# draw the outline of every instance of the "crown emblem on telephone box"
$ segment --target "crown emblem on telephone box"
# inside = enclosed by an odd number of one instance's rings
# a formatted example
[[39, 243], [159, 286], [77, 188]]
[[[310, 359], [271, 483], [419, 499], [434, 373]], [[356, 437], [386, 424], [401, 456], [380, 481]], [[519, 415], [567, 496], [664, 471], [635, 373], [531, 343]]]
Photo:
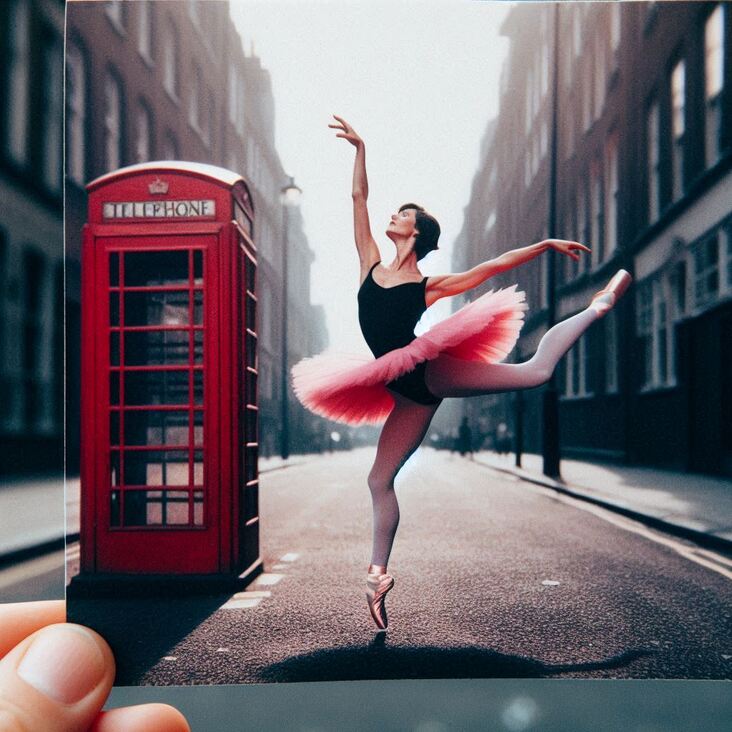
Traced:
[[149, 184], [149, 190], [150, 194], [167, 194], [169, 188], [169, 184], [158, 177], [153, 182]]

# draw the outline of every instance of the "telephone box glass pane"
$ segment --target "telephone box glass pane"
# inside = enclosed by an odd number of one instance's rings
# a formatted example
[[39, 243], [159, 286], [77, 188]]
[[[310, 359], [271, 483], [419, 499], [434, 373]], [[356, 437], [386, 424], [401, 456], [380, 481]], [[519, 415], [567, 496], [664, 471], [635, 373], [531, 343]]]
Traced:
[[119, 257], [118, 253], [114, 252], [109, 254], [109, 283], [110, 287], [114, 287], [119, 286]]
[[193, 484], [197, 486], [203, 485], [204, 481], [203, 451], [195, 451], [194, 455], [193, 472]]
[[168, 411], [164, 412], [148, 411], [125, 411], [124, 428], [125, 445], [135, 446], [156, 445], [187, 446], [189, 442], [190, 433], [189, 426], [189, 413], [185, 411]]
[[189, 331], [185, 330], [166, 331], [130, 331], [125, 333], [124, 346], [124, 364], [129, 365], [176, 365], [189, 363], [189, 346], [190, 340]]
[[110, 522], [111, 526], [120, 526], [120, 490], [113, 490], [110, 495]]
[[110, 365], [115, 366], [119, 366], [119, 360], [120, 354], [119, 352], [120, 336], [119, 332], [110, 332]]
[[203, 252], [200, 250], [194, 250], [193, 255], [194, 264], [193, 269], [194, 284], [200, 287], [203, 283]]
[[110, 373], [110, 405], [119, 405], [119, 400], [120, 384], [119, 373], [115, 372]]
[[189, 460], [187, 451], [133, 451], [127, 450], [123, 452], [125, 475], [125, 485], [156, 486], [187, 486], [189, 482]]
[[145, 286], [188, 285], [189, 276], [188, 269], [188, 250], [176, 250], [173, 251], [126, 252], [124, 256], [124, 287]]
[[189, 322], [189, 300], [188, 291], [148, 291], [136, 292], [124, 292], [124, 326], [187, 326]]
[[197, 289], [194, 293], [194, 324], [199, 325], [203, 325], [203, 291]]
[[178, 371], [147, 371], [125, 372], [125, 404], [134, 406], [155, 405], [161, 404], [170, 405], [188, 404], [189, 400], [189, 373], [186, 369]]
[[[189, 499], [187, 491], [159, 490], [134, 490], [124, 492], [124, 526], [173, 526], [190, 525], [189, 516]], [[113, 497], [113, 513], [119, 526], [119, 499]], [[114, 503], [118, 504], [115, 511]]]
[[117, 446], [119, 445], [119, 425], [120, 415], [119, 411], [112, 411], [110, 414], [110, 445]]
[[197, 370], [199, 371], [194, 371], [194, 394], [193, 392], [194, 400], [194, 404], [199, 405], [203, 405], [203, 371]]
[[194, 363], [199, 364], [203, 363], [203, 347], [204, 340], [203, 335], [203, 331], [199, 330], [194, 331]]
[[194, 525], [201, 526], [203, 525], [203, 491], [194, 491]]
[[120, 323], [119, 318], [119, 300], [120, 296], [118, 291], [111, 291], [110, 294], [109, 308], [110, 314], [110, 326], [119, 326]]

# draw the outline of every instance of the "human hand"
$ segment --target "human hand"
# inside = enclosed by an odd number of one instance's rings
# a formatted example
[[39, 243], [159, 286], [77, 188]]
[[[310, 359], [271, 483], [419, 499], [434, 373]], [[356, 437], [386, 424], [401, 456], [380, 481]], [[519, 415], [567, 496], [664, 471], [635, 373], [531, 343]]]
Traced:
[[143, 704], [100, 712], [112, 687], [115, 675], [115, 662], [109, 646], [97, 633], [83, 626], [66, 623], [65, 602], [60, 600], [6, 604], [0, 604], [0, 730], [22, 730], [26, 732], [141, 732], [146, 729], [161, 732], [190, 732], [190, 728], [179, 710], [164, 704]]
[[541, 242], [545, 246], [567, 255], [579, 262], [580, 256], [574, 250], [579, 250], [587, 252], [591, 251], [588, 247], [578, 242], [558, 239], [548, 239]]
[[335, 136], [337, 137], [344, 138], [356, 147], [363, 145], [363, 141], [351, 126], [342, 118], [336, 115], [332, 115], [340, 124], [329, 124], [330, 129], [331, 128], [343, 131]]

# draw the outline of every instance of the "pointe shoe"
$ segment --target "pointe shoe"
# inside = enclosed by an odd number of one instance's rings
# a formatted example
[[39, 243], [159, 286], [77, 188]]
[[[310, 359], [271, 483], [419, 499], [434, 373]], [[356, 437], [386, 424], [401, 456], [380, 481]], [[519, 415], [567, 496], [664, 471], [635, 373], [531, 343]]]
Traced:
[[631, 275], [625, 269], [620, 269], [611, 279], [605, 288], [594, 295], [591, 302], [590, 307], [594, 309], [602, 316], [612, 308], [629, 287], [633, 279]]
[[367, 575], [367, 586], [366, 597], [370, 613], [375, 623], [379, 629], [384, 630], [388, 627], [388, 623], [385, 605], [385, 596], [392, 588], [394, 584], [394, 578], [390, 575], [384, 572], [369, 572]]

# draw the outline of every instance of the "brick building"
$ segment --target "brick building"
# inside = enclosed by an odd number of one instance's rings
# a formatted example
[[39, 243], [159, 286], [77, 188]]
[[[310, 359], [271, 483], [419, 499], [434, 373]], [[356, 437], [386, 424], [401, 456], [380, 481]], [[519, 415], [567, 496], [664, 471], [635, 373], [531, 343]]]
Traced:
[[0, 4], [0, 98], [11, 101], [0, 108], [0, 258], [0, 479], [15, 475], [62, 471], [63, 462], [63, 295], [62, 166], [63, 48], [64, 3], [60, 0], [8, 0]]
[[[592, 250], [578, 265], [568, 258], [555, 258], [556, 313], [559, 320], [581, 310], [620, 266], [631, 271], [637, 282], [613, 313], [588, 331], [563, 361], [558, 373], [562, 454], [732, 475], [732, 111], [730, 105], [732, 14], [727, 3], [690, 2], [608, 3], [517, 5], [506, 18], [501, 32], [510, 38], [511, 49], [502, 73], [501, 111], [476, 179], [464, 226], [467, 265], [548, 236], [554, 13], [559, 13], [557, 208], [557, 237], [585, 241]], [[498, 279], [504, 285], [517, 281], [527, 293], [530, 309], [520, 344], [520, 360], [530, 357], [547, 327], [550, 258], [545, 255]], [[513, 427], [515, 395], [493, 395], [471, 404], [471, 418], [487, 420], [489, 434], [502, 419]], [[541, 389], [524, 393], [524, 449], [541, 453]]]
[[[72, 465], [76, 452], [78, 421], [79, 245], [86, 212], [85, 183], [108, 171], [129, 164], [167, 158], [215, 164], [239, 172], [247, 179], [253, 194], [255, 211], [255, 242], [258, 249], [260, 430], [263, 456], [276, 450], [281, 399], [280, 378], [281, 358], [283, 214], [280, 192], [288, 180], [274, 145], [274, 101], [270, 77], [257, 57], [245, 54], [241, 40], [230, 19], [228, 1], [172, 0], [168, 2], [74, 2], [67, 7], [67, 205], [66, 214], [68, 303], [67, 318], [69, 393], [69, 454]], [[299, 271], [298, 286], [289, 289], [290, 364], [318, 349], [325, 338], [324, 321], [310, 303], [308, 271], [313, 258], [299, 218], [293, 216], [288, 239], [289, 269]], [[294, 414], [300, 407], [290, 394], [291, 408]]]

